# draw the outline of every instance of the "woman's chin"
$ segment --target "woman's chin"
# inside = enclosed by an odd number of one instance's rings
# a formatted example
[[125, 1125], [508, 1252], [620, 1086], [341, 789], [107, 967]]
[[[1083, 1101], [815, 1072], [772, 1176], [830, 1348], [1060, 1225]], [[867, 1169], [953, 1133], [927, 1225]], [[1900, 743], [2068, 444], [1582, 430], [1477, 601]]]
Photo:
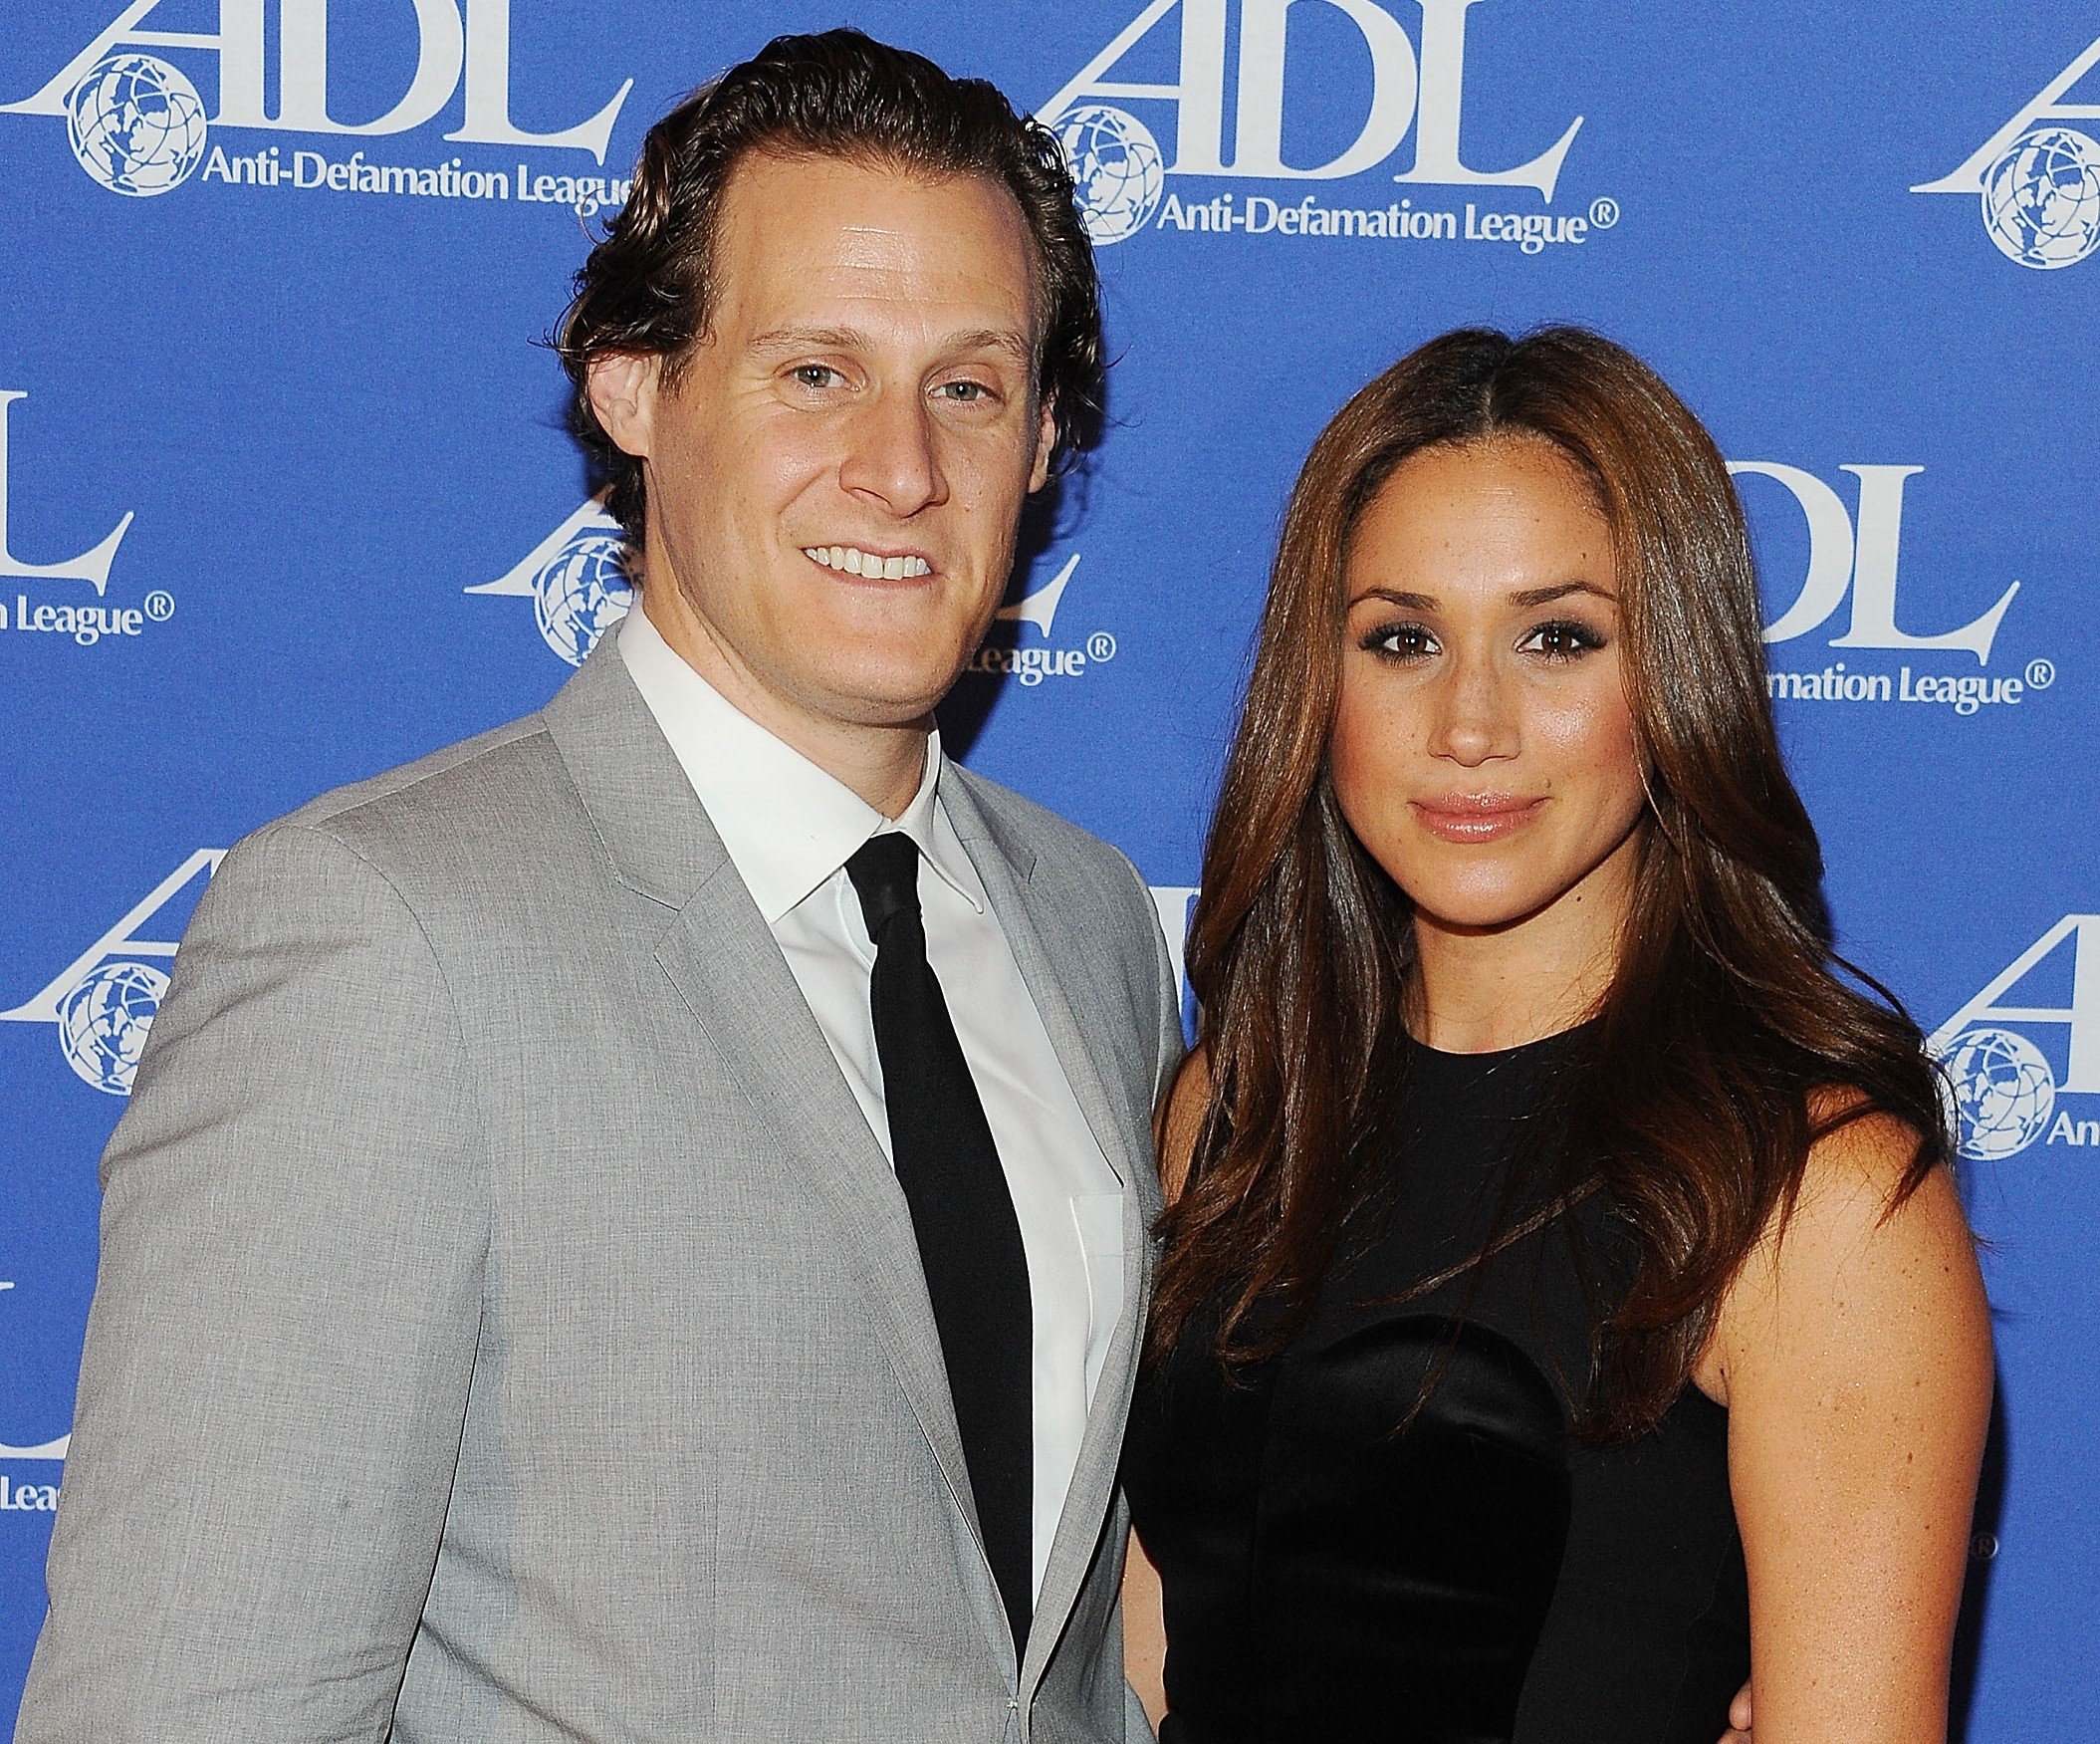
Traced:
[[1527, 920], [1539, 911], [1539, 904], [1522, 901], [1448, 901], [1444, 903], [1426, 903], [1419, 901], [1415, 905], [1415, 924], [1434, 927], [1441, 933], [1501, 933]]
[[1452, 933], [1475, 934], [1497, 932], [1519, 924], [1550, 903], [1551, 896], [1528, 891], [1520, 893], [1444, 893], [1442, 899], [1411, 897], [1416, 923]]

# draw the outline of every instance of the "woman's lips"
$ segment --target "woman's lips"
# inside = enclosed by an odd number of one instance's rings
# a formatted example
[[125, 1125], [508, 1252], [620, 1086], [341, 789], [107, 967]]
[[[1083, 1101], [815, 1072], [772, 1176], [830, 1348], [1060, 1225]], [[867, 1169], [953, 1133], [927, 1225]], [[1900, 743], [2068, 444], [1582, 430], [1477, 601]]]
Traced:
[[1518, 831], [1536, 819], [1546, 802], [1542, 797], [1528, 800], [1503, 795], [1455, 796], [1409, 802], [1423, 828], [1439, 839], [1455, 843], [1475, 844], [1495, 841]]

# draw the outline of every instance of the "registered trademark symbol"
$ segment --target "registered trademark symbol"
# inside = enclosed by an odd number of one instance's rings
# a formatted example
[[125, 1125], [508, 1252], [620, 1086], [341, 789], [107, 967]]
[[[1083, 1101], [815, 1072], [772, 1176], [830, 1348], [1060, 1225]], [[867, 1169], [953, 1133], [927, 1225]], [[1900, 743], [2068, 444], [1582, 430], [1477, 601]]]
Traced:
[[1096, 663], [1112, 660], [1117, 650], [1117, 644], [1113, 635], [1105, 630], [1093, 632], [1087, 639], [1086, 648], [1088, 658]]
[[1589, 211], [1591, 225], [1598, 229], [1606, 229], [1616, 226], [1620, 217], [1620, 210], [1617, 200], [1607, 196], [1600, 196], [1592, 201]]
[[175, 612], [175, 600], [170, 593], [156, 589], [145, 596], [143, 604], [147, 617], [155, 622], [165, 622], [171, 619]]
[[1987, 1532], [1980, 1532], [1974, 1536], [1971, 1547], [1973, 1557], [1981, 1562], [1992, 1560], [1998, 1555], [1999, 1543], [1995, 1536]]
[[2045, 689], [2053, 684], [2056, 674], [2053, 662], [2045, 658], [2036, 658], [2028, 663], [2025, 674], [2028, 687], [2035, 689]]

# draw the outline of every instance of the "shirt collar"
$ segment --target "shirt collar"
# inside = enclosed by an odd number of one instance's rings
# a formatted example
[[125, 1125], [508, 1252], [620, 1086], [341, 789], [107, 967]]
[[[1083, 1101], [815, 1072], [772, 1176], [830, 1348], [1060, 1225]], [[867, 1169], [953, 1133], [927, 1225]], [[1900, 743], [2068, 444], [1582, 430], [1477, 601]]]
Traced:
[[924, 771], [917, 794], [894, 823], [815, 763], [737, 708], [673, 650], [638, 606], [620, 624], [618, 651], [769, 927], [838, 872], [852, 853], [872, 836], [892, 829], [909, 835], [938, 874], [981, 913], [986, 907], [982, 887], [938, 797], [946, 762], [937, 731], [928, 735]]

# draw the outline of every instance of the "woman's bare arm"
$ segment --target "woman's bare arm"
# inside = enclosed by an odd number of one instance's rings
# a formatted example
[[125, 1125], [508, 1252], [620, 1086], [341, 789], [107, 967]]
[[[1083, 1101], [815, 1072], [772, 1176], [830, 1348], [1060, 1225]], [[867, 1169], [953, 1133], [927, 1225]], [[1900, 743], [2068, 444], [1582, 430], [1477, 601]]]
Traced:
[[1152, 1727], [1157, 1730], [1167, 1709], [1163, 1678], [1166, 1647], [1159, 1577], [1134, 1532], [1128, 1542], [1122, 1589], [1123, 1649], [1126, 1678], [1137, 1694]]
[[1872, 1115], [1818, 1142], [1793, 1216], [1762, 1243], [1727, 1296], [1699, 1383], [1730, 1407], [1730, 1479], [1750, 1576], [1754, 1725], [1759, 1744], [1945, 1744], [1949, 1667], [1992, 1383], [1988, 1312], [1973, 1242], [1951, 1177], [1938, 1170], [1893, 1212], [1888, 1202], [1914, 1151], [1915, 1135], [1898, 1121]]

